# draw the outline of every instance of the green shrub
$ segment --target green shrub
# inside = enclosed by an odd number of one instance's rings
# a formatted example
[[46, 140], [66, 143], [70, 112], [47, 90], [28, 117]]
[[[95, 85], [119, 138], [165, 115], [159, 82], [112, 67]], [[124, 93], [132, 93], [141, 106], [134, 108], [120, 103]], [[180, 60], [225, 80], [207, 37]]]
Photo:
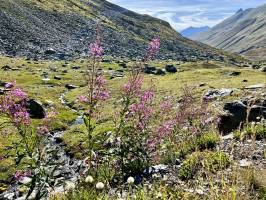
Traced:
[[254, 137], [259, 140], [262, 139], [266, 139], [266, 124], [262, 122], [256, 123], [256, 125], [253, 121], [253, 123], [247, 124], [242, 130], [238, 130], [233, 133], [235, 138], [238, 139], [244, 139]]
[[200, 136], [190, 137], [184, 138], [184, 140], [179, 144], [174, 148], [176, 148], [175, 151], [171, 150], [167, 150], [165, 160], [174, 160], [177, 158], [183, 158], [187, 155], [192, 153], [197, 150], [201, 150], [212, 149], [216, 146], [220, 139], [217, 133], [205, 133]]
[[197, 139], [197, 146], [199, 150], [208, 149], [212, 149], [216, 146], [219, 141], [219, 135], [218, 137], [217, 133], [206, 133], [204, 134]]
[[194, 177], [196, 175], [197, 171], [204, 170], [214, 173], [219, 170], [226, 168], [229, 164], [229, 159], [227, 155], [221, 152], [215, 152], [205, 151], [203, 152], [195, 152], [187, 157], [183, 163], [180, 169], [179, 173], [179, 177], [184, 180], [190, 179]]

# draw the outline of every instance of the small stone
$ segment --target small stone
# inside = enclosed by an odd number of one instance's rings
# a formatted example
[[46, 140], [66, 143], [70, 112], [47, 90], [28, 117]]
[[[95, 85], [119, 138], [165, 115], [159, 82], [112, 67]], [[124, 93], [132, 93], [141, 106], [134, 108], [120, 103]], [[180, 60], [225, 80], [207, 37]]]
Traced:
[[15, 195], [14, 193], [7, 193], [9, 194], [5, 194], [4, 197], [6, 199], [10, 200], [14, 199]]
[[78, 88], [78, 86], [71, 84], [66, 84], [65, 87], [70, 90], [73, 89], [74, 89]]
[[251, 161], [248, 161], [245, 159], [239, 161], [239, 166], [242, 167], [249, 167], [253, 164], [252, 163]]
[[20, 183], [25, 184], [29, 184], [32, 180], [32, 179], [28, 177], [24, 177], [20, 180], [19, 181]]
[[239, 76], [241, 73], [242, 72], [235, 71], [227, 73], [227, 76]]
[[210, 100], [223, 97], [229, 96], [233, 93], [233, 89], [227, 89], [223, 88], [221, 89], [217, 89], [209, 90], [203, 97], [203, 99]]
[[204, 193], [204, 191], [200, 189], [197, 189], [194, 191], [200, 195], [203, 195]]
[[251, 85], [244, 88], [246, 89], [258, 89], [265, 88], [266, 86], [265, 84], [257, 84], [255, 85]]
[[234, 138], [234, 134], [232, 133], [228, 135], [222, 137], [223, 140], [230, 140]]
[[54, 77], [55, 80], [61, 80], [61, 77], [56, 75]]

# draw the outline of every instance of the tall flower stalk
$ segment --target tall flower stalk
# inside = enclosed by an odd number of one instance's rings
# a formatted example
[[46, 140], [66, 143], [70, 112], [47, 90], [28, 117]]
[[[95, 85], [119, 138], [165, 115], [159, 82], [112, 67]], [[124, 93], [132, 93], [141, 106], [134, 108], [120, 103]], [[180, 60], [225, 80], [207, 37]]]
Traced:
[[99, 69], [104, 51], [100, 40], [99, 31], [98, 29], [98, 34], [95, 41], [89, 45], [89, 51], [90, 57], [88, 65], [86, 70], [85, 77], [87, 88], [86, 94], [78, 97], [79, 102], [86, 106], [86, 110], [82, 116], [84, 122], [86, 126], [88, 146], [89, 146], [89, 157], [88, 161], [90, 166], [93, 159], [93, 155], [95, 155], [92, 147], [93, 145], [93, 132], [95, 128], [95, 120], [97, 108], [101, 102], [106, 101], [109, 97], [109, 92], [106, 87], [106, 81], [104, 78], [103, 74], [99, 73]]
[[160, 47], [160, 38], [155, 38], [150, 41], [147, 49], [144, 54], [143, 59], [135, 63], [135, 65], [130, 70], [127, 82], [123, 85], [121, 94], [122, 98], [122, 107], [118, 115], [117, 127], [115, 132], [116, 138], [120, 139], [118, 146], [117, 154], [119, 158], [119, 172], [121, 169], [121, 175], [122, 181], [126, 174], [124, 173], [134, 173], [135, 170], [140, 170], [149, 164], [149, 158], [147, 146], [148, 141], [150, 133], [150, 129], [149, 125], [150, 121], [154, 114], [153, 106], [154, 102], [154, 90], [152, 85], [148, 90], [143, 90], [143, 75], [142, 73], [144, 69], [145, 63], [149, 62], [158, 52]]

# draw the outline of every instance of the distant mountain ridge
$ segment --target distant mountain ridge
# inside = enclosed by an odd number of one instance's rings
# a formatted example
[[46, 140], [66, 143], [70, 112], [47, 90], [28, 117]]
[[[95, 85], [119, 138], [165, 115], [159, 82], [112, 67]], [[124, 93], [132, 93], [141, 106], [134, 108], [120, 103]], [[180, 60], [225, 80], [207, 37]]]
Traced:
[[211, 28], [208, 26], [204, 26], [200, 27], [189, 27], [180, 32], [182, 36], [192, 39], [198, 34], [204, 32], [208, 31]]
[[250, 59], [255, 60], [266, 60], [266, 4], [256, 8], [244, 10], [240, 9], [235, 14], [214, 27], [206, 32], [198, 34], [194, 39], [203, 43], [232, 52], [240, 54]]
[[69, 59], [78, 57], [86, 52], [88, 48], [88, 44], [95, 38], [95, 32], [96, 24], [100, 21], [104, 48], [107, 55], [133, 57], [140, 56], [145, 49], [148, 41], [155, 36], [159, 36], [161, 39], [162, 46], [160, 55], [162, 59], [177, 59], [181, 60], [198, 59], [210, 59], [223, 60], [228, 54], [204, 44], [193, 41], [183, 37], [178, 33], [165, 21], [146, 15], [141, 15], [123, 8], [104, 0], [62, 0], [58, 1], [52, 0], [0, 0], [0, 53], [15, 56], [25, 56], [30, 58], [43, 59]]

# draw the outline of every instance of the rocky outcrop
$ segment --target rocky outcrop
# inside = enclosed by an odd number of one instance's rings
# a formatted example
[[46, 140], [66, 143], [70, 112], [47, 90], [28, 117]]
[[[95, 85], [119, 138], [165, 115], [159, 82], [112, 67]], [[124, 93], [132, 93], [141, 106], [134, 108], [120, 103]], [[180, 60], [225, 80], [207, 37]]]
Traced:
[[232, 131], [237, 129], [242, 126], [245, 122], [259, 121], [261, 117], [266, 118], [266, 99], [260, 99], [258, 100], [252, 104], [247, 100], [237, 101], [230, 102], [225, 104], [223, 109], [226, 113], [220, 116], [218, 127], [220, 132], [224, 134], [232, 132]]
[[68, 59], [77, 58], [88, 53], [88, 44], [95, 39], [95, 34], [98, 22], [101, 22], [100, 30], [106, 55], [125, 57], [132, 57], [141, 56], [145, 50], [148, 41], [152, 38], [156, 36], [160, 37], [162, 43], [159, 57], [163, 59], [171, 58], [180, 60], [201, 59], [199, 60], [214, 59], [218, 60], [222, 57], [227, 57], [227, 54], [203, 44], [189, 40], [183, 37], [177, 32], [165, 21], [146, 15], [141, 15], [118, 6], [104, 0], [95, 0], [85, 1], [81, 0], [69, 1], [51, 1], [29, 0], [10, 0], [6, 1], [0, 1], [0, 52], [13, 56], [23, 56], [37, 60], [40, 59]]

